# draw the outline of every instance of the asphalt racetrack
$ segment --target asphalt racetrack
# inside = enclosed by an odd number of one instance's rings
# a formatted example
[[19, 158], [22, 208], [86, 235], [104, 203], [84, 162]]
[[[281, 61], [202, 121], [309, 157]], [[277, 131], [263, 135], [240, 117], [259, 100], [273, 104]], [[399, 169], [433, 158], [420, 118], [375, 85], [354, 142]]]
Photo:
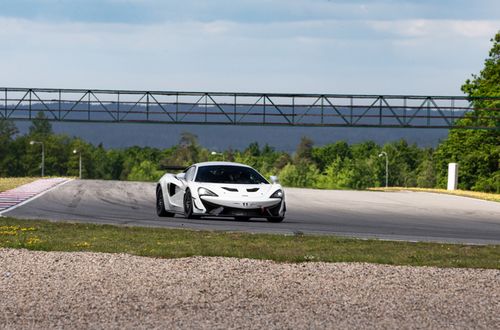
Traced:
[[160, 218], [156, 216], [155, 205], [155, 183], [88, 180], [74, 180], [55, 189], [23, 205], [5, 213], [2, 215], [20, 218], [43, 219], [137, 226], [146, 226], [252, 232], [252, 233], [317, 234], [331, 234], [364, 238], [375, 238], [393, 240], [448, 242], [480, 244], [500, 244], [500, 203], [490, 202], [470, 198], [431, 193], [401, 191], [396, 192], [348, 191], [286, 188], [287, 212], [285, 220], [281, 223], [270, 223], [263, 219], [252, 219], [248, 221], [237, 221], [230, 218], [206, 218], [193, 220], [177, 215], [172, 218]]

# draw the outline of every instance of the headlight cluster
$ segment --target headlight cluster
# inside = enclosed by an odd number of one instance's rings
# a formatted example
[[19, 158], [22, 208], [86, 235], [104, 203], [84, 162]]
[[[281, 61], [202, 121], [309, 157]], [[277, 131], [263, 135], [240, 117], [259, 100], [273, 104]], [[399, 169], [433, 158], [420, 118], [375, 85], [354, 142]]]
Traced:
[[270, 197], [271, 198], [278, 198], [282, 199], [284, 196], [283, 190], [279, 189], [273, 193]]
[[198, 190], [198, 195], [201, 196], [212, 196], [217, 197], [219, 196], [210, 190], [202, 187], [201, 186]]

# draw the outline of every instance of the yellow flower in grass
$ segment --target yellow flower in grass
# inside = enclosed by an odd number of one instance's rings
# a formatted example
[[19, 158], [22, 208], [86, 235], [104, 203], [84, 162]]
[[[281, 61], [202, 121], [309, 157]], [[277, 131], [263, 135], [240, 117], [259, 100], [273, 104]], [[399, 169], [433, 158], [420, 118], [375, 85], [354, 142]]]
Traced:
[[86, 248], [90, 247], [90, 243], [83, 241], [85, 242], [80, 242], [76, 244], [76, 247], [85, 248]]
[[20, 229], [22, 227], [18, 226], [0, 226], [0, 231], [16, 231]]
[[24, 232], [30, 231], [34, 231], [37, 229], [33, 227], [8, 226], [0, 226], [0, 235], [11, 236], [15, 236], [17, 235], [19, 231]]
[[11, 231], [3, 230], [5, 231], [0, 231], [0, 236], [15, 236], [17, 235], [17, 231]]
[[37, 244], [42, 242], [42, 240], [37, 237], [29, 237], [27, 240], [27, 244], [30, 245], [32, 245]]

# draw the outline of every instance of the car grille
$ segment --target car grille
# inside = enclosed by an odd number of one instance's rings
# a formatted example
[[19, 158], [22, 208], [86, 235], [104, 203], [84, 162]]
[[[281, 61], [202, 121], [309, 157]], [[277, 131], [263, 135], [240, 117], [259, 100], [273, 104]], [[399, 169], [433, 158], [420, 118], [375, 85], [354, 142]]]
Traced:
[[279, 216], [279, 212], [281, 205], [281, 203], [268, 208], [245, 209], [228, 207], [223, 206], [203, 200], [201, 200], [208, 213], [217, 216], [239, 216], [258, 217], [262, 217]]

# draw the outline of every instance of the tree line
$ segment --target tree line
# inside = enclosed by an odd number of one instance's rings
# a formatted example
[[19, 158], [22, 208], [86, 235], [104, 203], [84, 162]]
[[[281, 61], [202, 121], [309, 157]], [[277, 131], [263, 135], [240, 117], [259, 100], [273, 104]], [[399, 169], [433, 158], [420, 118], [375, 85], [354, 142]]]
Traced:
[[[30, 141], [44, 142], [45, 164], [45, 176], [79, 176], [79, 158], [80, 152], [82, 157], [82, 177], [88, 179], [101, 179], [147, 181], [156, 181], [170, 166], [188, 166], [193, 163], [205, 161], [232, 161], [244, 163], [254, 167], [265, 176], [276, 175], [285, 186], [330, 189], [361, 189], [385, 185], [385, 156], [379, 157], [383, 151], [387, 153], [389, 173], [389, 185], [405, 187], [445, 187], [447, 172], [447, 163], [453, 160], [450, 153], [453, 148], [453, 143], [443, 143], [437, 149], [420, 147], [402, 140], [379, 145], [371, 141], [349, 145], [345, 140], [316, 147], [311, 139], [303, 137], [293, 154], [276, 150], [268, 145], [260, 146], [256, 141], [243, 150], [226, 150], [218, 154], [201, 146], [196, 136], [188, 132], [182, 133], [176, 146], [164, 149], [136, 146], [123, 149], [105, 149], [102, 144], [95, 146], [78, 138], [54, 133], [48, 120], [41, 111], [34, 120], [27, 135], [16, 135], [17, 129], [12, 121], [0, 120], [0, 176], [7, 177], [34, 176], [40, 175], [41, 156], [41, 146]], [[498, 182], [493, 184], [492, 178], [498, 178], [499, 172], [489, 173], [487, 166], [463, 166], [460, 170], [460, 188], [465, 189], [499, 192]], [[488, 156], [488, 152], [476, 147], [474, 155], [469, 155], [468, 160], [474, 162], [479, 158]]]

